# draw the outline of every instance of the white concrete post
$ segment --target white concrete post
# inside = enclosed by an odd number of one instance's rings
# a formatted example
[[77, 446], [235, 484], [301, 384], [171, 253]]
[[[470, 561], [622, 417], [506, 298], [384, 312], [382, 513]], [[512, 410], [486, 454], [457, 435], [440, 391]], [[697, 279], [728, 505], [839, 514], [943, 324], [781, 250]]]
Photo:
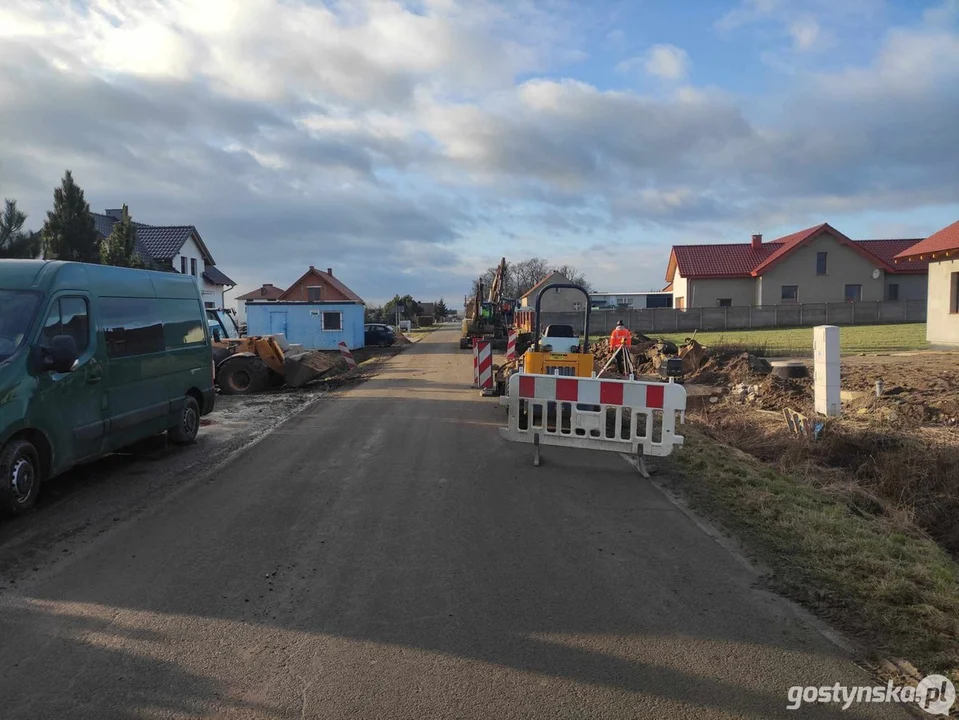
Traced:
[[841, 409], [840, 352], [840, 336], [839, 327], [828, 325], [814, 327], [814, 374], [815, 412], [829, 416], [839, 416]]

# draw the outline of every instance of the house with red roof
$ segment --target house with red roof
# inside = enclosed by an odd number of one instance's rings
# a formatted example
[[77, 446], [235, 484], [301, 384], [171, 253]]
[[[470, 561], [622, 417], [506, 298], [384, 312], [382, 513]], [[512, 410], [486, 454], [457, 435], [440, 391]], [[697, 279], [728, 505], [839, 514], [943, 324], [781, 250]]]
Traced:
[[673, 293], [675, 308], [746, 306], [809, 303], [874, 301], [925, 300], [927, 296], [928, 261], [917, 258], [897, 265], [895, 257], [921, 240], [911, 239], [852, 240], [826, 222], [771, 241], [763, 242], [762, 235], [756, 234], [746, 243], [673, 246], [666, 273], [666, 280]]
[[260, 288], [241, 295], [236, 298], [237, 306], [237, 321], [241, 324], [246, 324], [246, 302], [255, 301], [272, 302], [278, 300], [285, 290], [270, 283], [264, 283]]
[[897, 265], [901, 263], [907, 266], [916, 263], [926, 263], [928, 267], [927, 332], [927, 339], [934, 348], [959, 348], [959, 220], [896, 255], [894, 261]]

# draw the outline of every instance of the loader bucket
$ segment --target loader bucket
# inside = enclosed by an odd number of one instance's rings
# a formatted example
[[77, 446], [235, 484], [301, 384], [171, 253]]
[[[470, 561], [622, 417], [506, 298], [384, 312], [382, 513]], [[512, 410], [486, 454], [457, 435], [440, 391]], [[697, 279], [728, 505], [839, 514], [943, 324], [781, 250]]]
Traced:
[[347, 369], [346, 363], [338, 353], [336, 355], [317, 351], [309, 351], [286, 356], [284, 360], [284, 375], [286, 383], [289, 387], [297, 388], [334, 370], [341, 369]]

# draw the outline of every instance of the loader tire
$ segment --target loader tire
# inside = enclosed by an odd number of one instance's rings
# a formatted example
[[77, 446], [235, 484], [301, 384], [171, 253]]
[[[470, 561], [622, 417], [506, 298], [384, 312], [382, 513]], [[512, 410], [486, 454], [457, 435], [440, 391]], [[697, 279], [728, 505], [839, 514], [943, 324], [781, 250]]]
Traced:
[[229, 395], [238, 395], [256, 393], [266, 389], [270, 386], [269, 369], [259, 358], [251, 357], [241, 357], [229, 360], [220, 366], [217, 375], [217, 383], [222, 393]]

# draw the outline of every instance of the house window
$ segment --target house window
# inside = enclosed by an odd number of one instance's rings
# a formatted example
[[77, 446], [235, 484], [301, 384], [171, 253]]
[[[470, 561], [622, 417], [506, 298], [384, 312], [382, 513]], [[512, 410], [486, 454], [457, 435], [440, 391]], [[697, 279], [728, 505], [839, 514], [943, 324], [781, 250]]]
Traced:
[[862, 299], [862, 286], [858, 284], [847, 284], [845, 287], [845, 302], [860, 302]]
[[899, 301], [899, 284], [890, 284], [888, 288], [888, 300], [893, 301]]
[[827, 275], [827, 252], [817, 252], [817, 275]]
[[190, 262], [191, 273], [189, 273], [195, 277], [199, 276], [198, 275], [197, 270], [197, 260], [191, 257]]
[[798, 286], [794, 285], [783, 285], [781, 288], [781, 301], [785, 303], [793, 302], [792, 303], [798, 302]]
[[950, 280], [951, 293], [949, 306], [951, 314], [959, 314], [959, 272], [951, 273]]
[[317, 302], [321, 301], [321, 294], [322, 286], [307, 286], [307, 300], [310, 302]]
[[732, 307], [732, 302], [731, 298], [718, 298], [717, 301], [717, 307]]
[[325, 331], [342, 331], [342, 313], [338, 312], [322, 312], [322, 329]]
[[180, 260], [180, 264], [181, 274], [187, 274], [187, 260], [189, 260], [185, 257], [181, 257]]

